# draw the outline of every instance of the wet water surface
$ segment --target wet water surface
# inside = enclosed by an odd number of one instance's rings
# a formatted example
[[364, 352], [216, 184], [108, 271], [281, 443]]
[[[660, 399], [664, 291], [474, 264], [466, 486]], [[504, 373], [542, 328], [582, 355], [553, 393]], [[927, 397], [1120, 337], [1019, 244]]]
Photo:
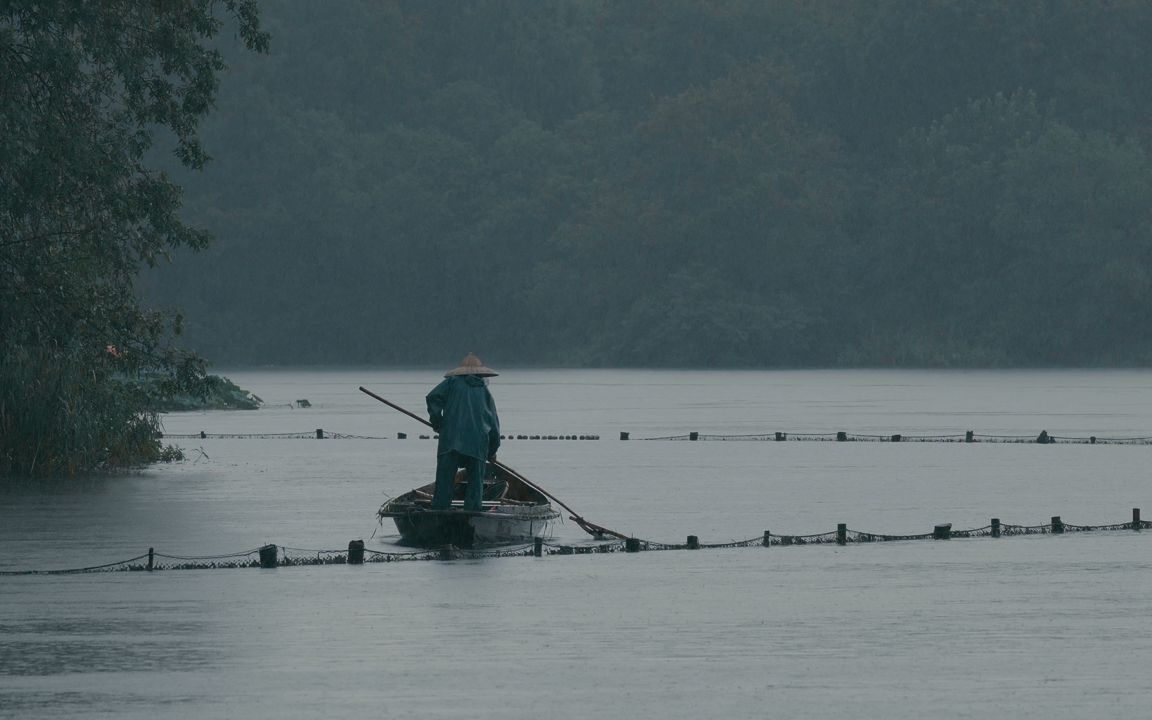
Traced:
[[[1110, 532], [990, 539], [733, 549], [286, 568], [0, 577], [0, 718], [586, 717], [593, 714], [645, 718], [758, 717], [1081, 717], [1104, 712], [1140, 717], [1151, 696], [1152, 533]], [[838, 522], [861, 531], [912, 535], [949, 521], [958, 529], [1003, 522], [1103, 524], [1129, 520], [1134, 506], [1152, 518], [1148, 445], [641, 441], [695, 431], [723, 436], [760, 433], [959, 434], [1130, 437], [1152, 435], [1152, 372], [682, 372], [509, 370], [491, 382], [506, 434], [599, 434], [600, 441], [507, 441], [499, 457], [595, 522], [644, 539], [681, 543], [691, 533], [705, 543], [833, 530]], [[303, 549], [337, 549], [360, 537], [377, 550], [396, 549], [394, 528], [376, 528], [373, 511], [385, 498], [431, 480], [434, 444], [416, 437], [424, 428], [357, 391], [361, 384], [419, 413], [436, 371], [226, 371], [268, 403], [262, 411], [168, 415], [168, 434], [264, 434], [263, 438], [178, 439], [190, 460], [133, 475], [5, 489], [0, 496], [0, 570], [84, 567], [156, 551], [193, 556], [238, 552], [269, 543]], [[282, 439], [276, 433], [314, 433], [316, 428], [355, 439]], [[555, 527], [557, 543], [585, 539], [571, 522]]]

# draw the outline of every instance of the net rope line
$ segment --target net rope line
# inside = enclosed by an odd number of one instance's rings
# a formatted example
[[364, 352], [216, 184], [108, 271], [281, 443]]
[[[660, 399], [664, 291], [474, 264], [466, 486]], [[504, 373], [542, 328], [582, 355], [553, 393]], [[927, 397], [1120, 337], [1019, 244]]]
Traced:
[[[160, 433], [159, 439], [301, 439], [305, 440], [318, 439], [315, 430], [306, 432], [290, 432], [274, 433], [270, 432], [248, 433], [212, 433], [208, 432], [188, 433]], [[505, 435], [501, 437], [506, 440], [521, 439], [578, 440], [600, 439], [600, 435], [588, 434], [566, 434], [556, 435], [551, 434], [539, 435]], [[384, 440], [391, 440], [391, 437], [337, 432], [323, 429], [323, 439]], [[420, 439], [428, 439], [430, 435], [420, 435]]]
[[259, 553], [260, 548], [255, 548], [248, 551], [222, 555], [190, 556], [170, 555], [157, 552], [153, 553], [154, 557], [159, 558], [190, 561], [197, 560], [215, 560], [244, 557]]
[[106, 572], [113, 571], [134, 562], [147, 559], [148, 553], [129, 559], [80, 568], [49, 570], [34, 570], [0, 571], [0, 576], [39, 575], [50, 575], [79, 574], [91, 572]]
[[[714, 543], [671, 543], [635, 538], [640, 550], [651, 551], [693, 549], [716, 549], [819, 544], [849, 544], [937, 539], [934, 532], [902, 535], [867, 532], [844, 528], [842, 536], [840, 530], [801, 536], [769, 533], [745, 539]], [[404, 551], [385, 551], [363, 548], [363, 563], [372, 563], [446, 559], [479, 559], [533, 556], [533, 545], [523, 544], [485, 549], [465, 549], [449, 546], [441, 548]], [[262, 547], [247, 551], [216, 555], [174, 555], [156, 552], [151, 553], [152, 558], [175, 560], [181, 562], [166, 564], [153, 562], [150, 570], [207, 569], [224, 569], [260, 566], [260, 562], [250, 556], [260, 554]], [[1143, 520], [1099, 525], [1082, 525], [1071, 523], [1032, 525], [999, 524], [999, 535], [1007, 536], [1072, 533], [1099, 531], [1127, 531], [1152, 529], [1152, 521]], [[310, 549], [275, 545], [282, 555], [276, 559], [279, 566], [302, 566], [347, 563], [348, 550]], [[76, 568], [48, 570], [0, 570], [0, 576], [81, 574], [95, 572], [144, 571], [150, 568], [142, 562], [150, 558], [146, 553], [129, 559]], [[542, 541], [542, 552], [549, 554], [584, 554], [626, 551], [627, 540], [612, 540], [606, 542], [572, 545]], [[948, 538], [973, 538], [993, 536], [993, 525], [978, 528], [948, 531]]]
[[[968, 440], [966, 434], [913, 435], [898, 433], [887, 435], [868, 433], [818, 433], [812, 432], [793, 433], [783, 432], [779, 438], [773, 432], [749, 434], [717, 434], [695, 433], [695, 440], [702, 441], [858, 442], [905, 443], [919, 442], [926, 443], [1003, 444], [1081, 444], [1112, 445], [1143, 445], [1152, 444], [1152, 436], [1127, 437], [1075, 436], [1048, 435], [1048, 443], [1037, 443], [1037, 435], [997, 435], [973, 433], [972, 440]], [[693, 441], [692, 433], [666, 436], [635, 438], [639, 441]]]
[[[701, 433], [635, 438], [639, 441], [693, 441], [693, 434], [698, 441], [778, 441], [801, 442], [805, 441], [828, 442], [895, 442], [992, 443], [1027, 444], [1037, 443], [1037, 435], [1005, 435], [973, 433], [969, 441], [966, 434], [931, 434], [919, 435], [898, 433], [892, 434], [837, 432], [828, 433], [806, 432], [782, 432], [779, 439], [776, 432], [745, 434], [715, 434]], [[318, 439], [315, 431], [303, 432], [268, 433], [162, 433], [162, 439]], [[1152, 444], [1152, 436], [1118, 437], [1048, 435], [1050, 444], [1086, 444], [1119, 445]], [[598, 435], [506, 435], [505, 439], [543, 439], [547, 440], [588, 439], [600, 439], [599, 434]], [[323, 439], [387, 441], [389, 437], [325, 431]]]

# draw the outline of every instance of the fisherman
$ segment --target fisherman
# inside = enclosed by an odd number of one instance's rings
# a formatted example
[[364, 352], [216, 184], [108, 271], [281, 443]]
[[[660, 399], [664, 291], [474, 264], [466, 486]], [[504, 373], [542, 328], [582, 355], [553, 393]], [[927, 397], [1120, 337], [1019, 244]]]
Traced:
[[486, 366], [471, 352], [462, 361], [460, 366], [446, 373], [445, 378], [425, 397], [432, 427], [439, 435], [435, 488], [432, 504], [433, 510], [450, 508], [454, 492], [455, 477], [459, 468], [465, 469], [468, 482], [464, 510], [478, 511], [482, 509], [483, 481], [486, 472], [486, 461], [494, 461], [500, 444], [499, 421], [494, 401], [487, 387], [487, 378], [499, 374]]

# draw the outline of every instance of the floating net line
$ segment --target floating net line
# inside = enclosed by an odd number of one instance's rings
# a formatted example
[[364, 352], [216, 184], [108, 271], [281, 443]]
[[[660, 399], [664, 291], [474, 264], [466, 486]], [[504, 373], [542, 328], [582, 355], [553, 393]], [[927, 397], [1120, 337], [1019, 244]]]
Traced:
[[[890, 442], [957, 443], [1056, 444], [1152, 445], [1152, 436], [1128, 437], [1072, 436], [1050, 435], [1001, 435], [970, 432], [958, 434], [887, 434], [852, 433], [842, 431], [827, 433], [800, 433], [778, 432], [746, 434], [725, 434], [693, 433], [635, 439], [649, 441], [769, 441], [834, 442]], [[318, 429], [310, 432], [266, 433], [163, 433], [161, 439], [274, 439], [297, 440], [324, 439], [349, 440], [391, 440], [388, 437], [336, 432]], [[601, 440], [599, 434], [544, 434], [516, 435], [501, 435], [503, 440]], [[435, 435], [421, 434], [417, 438], [423, 440], [436, 439]], [[407, 439], [407, 433], [399, 433], [397, 439]], [[629, 439], [629, 433], [621, 433], [621, 440]]]
[[[323, 439], [354, 440], [389, 440], [394, 438], [381, 436], [334, 432], [322, 429], [308, 432], [261, 433], [212, 433], [208, 432], [188, 433], [159, 433], [157, 439], [271, 439], [300, 440]], [[593, 434], [534, 434], [530, 435], [501, 435], [502, 440], [601, 440], [600, 436]], [[437, 435], [421, 434], [417, 438], [423, 440], [436, 439]], [[396, 439], [404, 440], [408, 438], [407, 433], [400, 433]]]
[[716, 434], [694, 433], [636, 439], [651, 441], [769, 441], [812, 442], [891, 442], [1047, 444], [1152, 445], [1152, 436], [1138, 437], [1061, 436], [1045, 435], [1042, 441], [1038, 435], [999, 435], [974, 433], [923, 435], [893, 434], [888, 435], [840, 432], [826, 433], [796, 433], [775, 432], [750, 434]]
[[338, 433], [324, 431], [318, 435], [316, 431], [302, 433], [210, 433], [204, 432], [187, 434], [163, 433], [158, 439], [281, 439], [290, 440], [313, 439], [345, 439], [368, 440], [384, 440], [389, 439], [381, 436], [374, 436]]
[[537, 543], [476, 549], [465, 549], [449, 545], [440, 548], [397, 551], [383, 551], [360, 547], [357, 553], [354, 549], [311, 549], [271, 545], [240, 552], [217, 555], [176, 555], [153, 551], [124, 560], [77, 568], [40, 570], [0, 570], [0, 576], [45, 575], [68, 575], [103, 572], [194, 570], [389, 563], [411, 561], [478, 559], [628, 552], [838, 544], [843, 545], [864, 543], [1035, 535], [1049, 535], [1101, 531], [1152, 530], [1152, 521], [1138, 520], [1138, 511], [1134, 510], [1133, 521], [1100, 525], [1082, 525], [1063, 522], [1056, 516], [1047, 524], [1029, 526], [995, 522], [979, 528], [952, 530], [950, 525], [935, 526], [932, 532], [900, 535], [860, 531], [841, 526], [835, 531], [803, 535], [776, 534], [768, 532], [746, 539], [714, 543], [702, 543], [693, 535], [683, 543], [672, 543], [636, 538], [574, 544], [553, 543], [542, 540]]

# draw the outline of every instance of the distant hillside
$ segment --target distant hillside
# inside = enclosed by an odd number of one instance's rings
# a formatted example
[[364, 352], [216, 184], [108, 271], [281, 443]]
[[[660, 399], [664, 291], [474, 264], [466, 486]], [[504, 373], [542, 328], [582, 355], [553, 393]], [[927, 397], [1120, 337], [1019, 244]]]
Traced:
[[525, 0], [326, 3], [286, 0], [263, 7], [273, 46], [269, 57], [236, 53], [203, 139], [216, 160], [202, 173], [183, 174], [187, 219], [217, 236], [214, 248], [146, 277], [141, 290], [154, 304], [184, 307], [188, 345], [219, 363], [441, 363], [473, 349], [491, 363], [664, 366], [924, 366], [1125, 365], [1152, 363], [1152, 188], [1150, 2], [887, 0], [622, 2]]

